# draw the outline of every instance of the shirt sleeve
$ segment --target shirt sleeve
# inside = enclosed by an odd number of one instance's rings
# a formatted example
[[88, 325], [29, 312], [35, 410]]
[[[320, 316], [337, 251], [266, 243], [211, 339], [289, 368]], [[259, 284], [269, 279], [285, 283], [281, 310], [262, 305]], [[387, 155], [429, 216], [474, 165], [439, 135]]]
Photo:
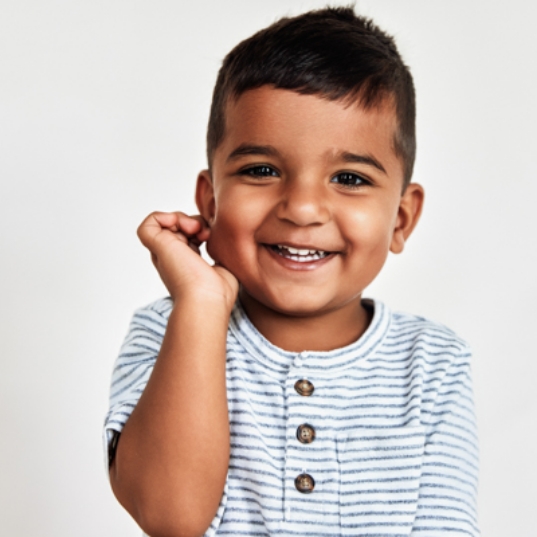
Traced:
[[134, 312], [127, 335], [121, 347], [119, 355], [115, 362], [111, 382], [109, 404], [109, 410], [105, 418], [103, 437], [105, 460], [107, 471], [115, 453], [115, 448], [120, 434], [144, 390], [158, 356], [167, 325], [167, 321], [172, 307], [171, 298], [164, 298]]
[[470, 363], [471, 353], [466, 345], [452, 359], [445, 371], [431, 412], [427, 419], [425, 447], [420, 484], [417, 514], [411, 535], [413, 537], [479, 536], [476, 501], [477, 495], [478, 463], [478, 446], [471, 377]]
[[[131, 321], [127, 335], [121, 347], [119, 355], [115, 363], [112, 375], [110, 393], [110, 407], [105, 419], [103, 437], [106, 471], [108, 476], [108, 470], [115, 454], [115, 449], [121, 432], [137, 403], [149, 379], [160, 350], [173, 304], [171, 298], [167, 297], [136, 311]], [[228, 489], [227, 479], [222, 498], [216, 514], [204, 537], [212, 537], [216, 532], [221, 522], [227, 501]]]

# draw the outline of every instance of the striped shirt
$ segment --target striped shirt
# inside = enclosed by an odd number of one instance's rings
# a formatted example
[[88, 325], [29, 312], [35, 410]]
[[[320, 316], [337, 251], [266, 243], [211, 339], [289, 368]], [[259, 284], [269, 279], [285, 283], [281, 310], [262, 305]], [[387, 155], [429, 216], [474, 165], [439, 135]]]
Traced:
[[[219, 509], [205, 536], [221, 535], [246, 536], [321, 536], [346, 535], [369, 537], [438, 536], [478, 536], [476, 509], [478, 454], [470, 372], [470, 352], [466, 344], [449, 329], [420, 317], [390, 312], [381, 302], [363, 301], [374, 313], [369, 327], [359, 340], [344, 348], [326, 352], [288, 352], [273, 345], [257, 331], [238, 302], [231, 315], [227, 338], [227, 389], [229, 410], [231, 453], [226, 485]], [[144, 389], [158, 354], [173, 304], [168, 297], [136, 311], [114, 369], [111, 387], [110, 408], [105, 424], [106, 450], [122, 429]]]

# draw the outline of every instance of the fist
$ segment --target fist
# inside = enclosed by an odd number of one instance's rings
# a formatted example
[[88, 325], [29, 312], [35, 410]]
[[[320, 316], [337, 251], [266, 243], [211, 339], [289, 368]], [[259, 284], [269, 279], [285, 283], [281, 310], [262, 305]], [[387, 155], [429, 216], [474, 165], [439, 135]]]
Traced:
[[165, 213], [161, 212], [154, 212], [147, 217], [138, 228], [138, 236], [143, 245], [150, 251], [152, 260], [161, 278], [174, 300], [179, 298], [194, 297], [212, 300], [224, 300], [230, 311], [235, 301], [238, 290], [238, 283], [236, 279], [231, 273], [221, 266], [210, 266], [199, 254], [199, 246], [208, 240], [210, 235], [210, 229], [206, 221], [200, 216], [189, 216], [180, 212]]

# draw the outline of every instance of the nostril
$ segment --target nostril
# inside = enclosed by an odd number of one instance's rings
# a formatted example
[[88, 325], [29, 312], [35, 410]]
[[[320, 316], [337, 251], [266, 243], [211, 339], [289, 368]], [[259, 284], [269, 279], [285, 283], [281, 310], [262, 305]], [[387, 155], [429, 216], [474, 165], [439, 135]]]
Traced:
[[298, 195], [289, 196], [281, 202], [278, 208], [277, 215], [280, 219], [288, 221], [300, 226], [313, 225], [327, 223], [330, 219], [330, 214], [325, 200], [314, 198], [310, 195], [302, 196]]

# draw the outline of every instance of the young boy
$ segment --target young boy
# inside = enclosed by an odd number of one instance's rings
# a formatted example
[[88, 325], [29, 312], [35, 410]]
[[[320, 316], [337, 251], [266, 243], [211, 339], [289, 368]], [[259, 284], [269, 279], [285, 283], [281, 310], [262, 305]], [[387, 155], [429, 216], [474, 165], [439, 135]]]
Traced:
[[[467, 345], [449, 330], [417, 316], [391, 313], [381, 302], [361, 299], [363, 291], [381, 270], [389, 251], [400, 253], [420, 216], [424, 190], [410, 181], [415, 153], [415, 110], [412, 78], [390, 37], [348, 8], [331, 8], [281, 20], [238, 45], [224, 60], [215, 88], [208, 129], [208, 169], [199, 174], [195, 193], [200, 216], [190, 217], [180, 213], [152, 213], [137, 230], [171, 296], [136, 311], [114, 371], [105, 431], [113, 492], [146, 533], [153, 537], [216, 535], [308, 535], [411, 536], [478, 535], [475, 510], [477, 451]], [[205, 241], [214, 266], [199, 257], [198, 247]]]

